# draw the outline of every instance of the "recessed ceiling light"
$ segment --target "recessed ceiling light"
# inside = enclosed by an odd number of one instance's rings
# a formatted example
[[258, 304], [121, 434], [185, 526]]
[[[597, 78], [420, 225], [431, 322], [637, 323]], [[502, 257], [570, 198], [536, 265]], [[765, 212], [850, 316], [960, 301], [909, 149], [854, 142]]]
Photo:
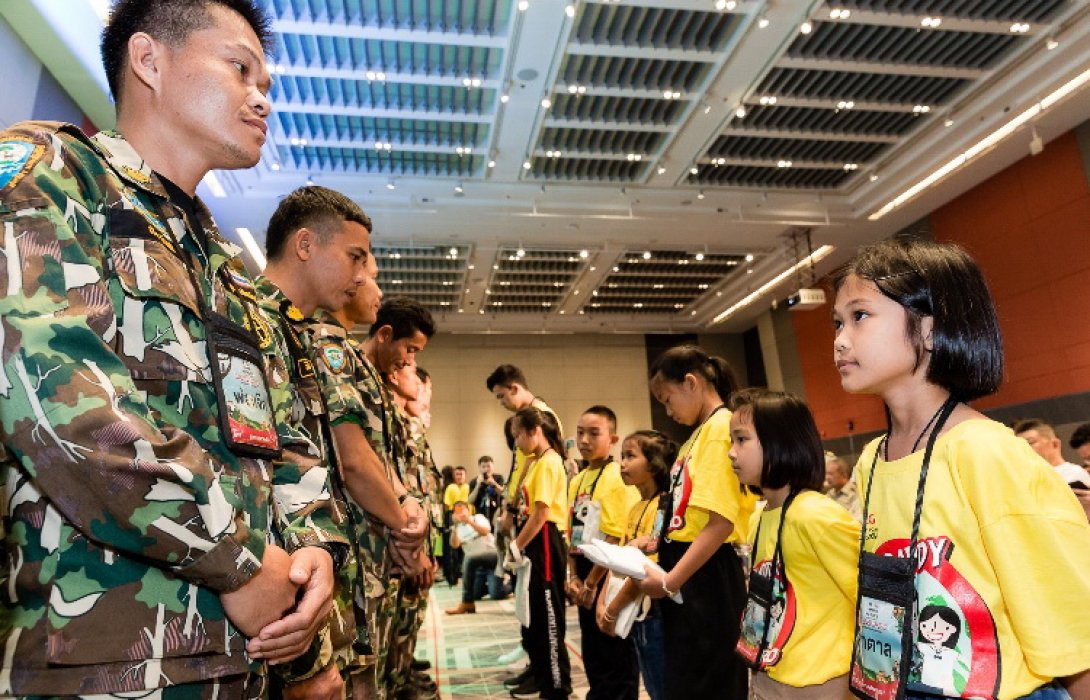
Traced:
[[812, 23], [808, 21], [804, 21], [800, 26], [800, 32], [805, 35], [809, 34], [813, 31], [813, 27]]

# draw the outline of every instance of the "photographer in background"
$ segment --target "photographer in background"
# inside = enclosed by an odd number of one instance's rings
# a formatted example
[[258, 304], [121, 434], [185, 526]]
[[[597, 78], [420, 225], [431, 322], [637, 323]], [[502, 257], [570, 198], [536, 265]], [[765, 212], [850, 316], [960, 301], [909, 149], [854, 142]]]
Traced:
[[471, 481], [468, 502], [473, 508], [475, 513], [484, 515], [487, 521], [491, 522], [500, 505], [505, 481], [502, 476], [494, 473], [494, 462], [491, 456], [485, 455], [478, 458], [478, 466], [480, 474]]

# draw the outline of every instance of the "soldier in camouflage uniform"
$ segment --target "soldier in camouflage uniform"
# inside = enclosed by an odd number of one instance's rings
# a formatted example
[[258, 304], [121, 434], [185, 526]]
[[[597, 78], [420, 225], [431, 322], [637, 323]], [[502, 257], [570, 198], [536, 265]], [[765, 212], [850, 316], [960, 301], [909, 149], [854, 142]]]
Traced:
[[[285, 661], [305, 651], [328, 608], [332, 573], [329, 553], [305, 544], [307, 537], [275, 512], [269, 480], [280, 445], [271, 410], [286, 391], [262, 359], [260, 344], [270, 341], [236, 248], [221, 238], [207, 209], [192, 193], [209, 169], [250, 167], [259, 159], [268, 107], [260, 14], [242, 1], [235, 10], [214, 1], [196, 11], [187, 0], [122, 0], [103, 37], [108, 76], [118, 103], [118, 132], [88, 138], [72, 125], [28, 122], [0, 132], [0, 226], [6, 263], [0, 273], [0, 343], [4, 370], [0, 377], [0, 467], [6, 488], [3, 502], [0, 696], [157, 693], [162, 698], [259, 697], [264, 690], [261, 656]], [[229, 44], [240, 54], [232, 61], [203, 62]], [[267, 650], [247, 645], [247, 636], [271, 633]], [[153, 37], [171, 19], [170, 45]], [[204, 128], [188, 130], [188, 120], [200, 121]], [[193, 102], [198, 86], [207, 101]], [[298, 643], [280, 643], [301, 631]]]
[[[398, 475], [394, 445], [395, 426], [392, 400], [376, 366], [393, 367], [405, 363], [424, 346], [435, 329], [427, 310], [406, 329], [401, 314], [395, 313], [392, 321], [383, 319], [377, 300], [358, 296], [326, 322], [314, 325], [315, 367], [334, 429], [338, 456], [353, 511], [360, 516], [361, 527], [357, 533], [364, 583], [356, 592], [356, 603], [364, 611], [356, 617], [361, 632], [369, 638], [372, 655], [360, 657], [347, 676], [352, 697], [385, 697], [385, 661], [392, 620], [392, 601], [396, 601], [397, 581], [391, 576], [393, 563], [412, 576], [420, 571], [420, 554], [428, 522], [419, 502], [411, 497]], [[373, 490], [394, 488], [405, 514], [369, 508], [364, 499], [372, 498]], [[371, 337], [362, 345], [348, 339], [347, 331], [361, 323], [371, 324]], [[399, 524], [397, 515], [405, 515]]]
[[[284, 485], [277, 492], [280, 509], [293, 513], [304, 503], [307, 510], [296, 513], [311, 527], [312, 537], [322, 542], [343, 542], [346, 565], [338, 571], [334, 613], [309, 652], [291, 664], [275, 667], [274, 681], [285, 698], [340, 698], [344, 686], [339, 671], [351, 663], [355, 655], [356, 627], [351, 595], [357, 570], [356, 557], [350, 557], [346, 531], [355, 530], [347, 515], [343, 488], [336, 470], [328, 418], [314, 369], [309, 331], [316, 310], [337, 311], [366, 283], [373, 289], [375, 265], [370, 253], [370, 220], [352, 200], [327, 188], [308, 186], [292, 192], [281, 202], [269, 223], [266, 235], [267, 268], [257, 282], [259, 300], [277, 339], [269, 358], [277, 370], [292, 379], [292, 400], [277, 416], [288, 467], [277, 470], [273, 483]], [[323, 510], [313, 507], [318, 503], [331, 503], [335, 507]]]
[[[429, 589], [433, 583], [434, 566], [428, 549], [427, 565], [418, 576], [402, 578], [397, 599], [386, 676], [386, 688], [398, 700], [428, 700], [436, 697], [436, 688], [433, 681], [425, 685], [417, 683], [413, 675], [412, 664], [417, 635], [423, 620], [423, 612]], [[424, 388], [415, 364], [409, 363], [386, 376], [395, 404], [398, 427], [396, 446], [401, 479], [413, 496], [427, 506], [428, 496], [425, 483], [426, 467], [423, 453], [412, 432], [413, 404], [423, 397]]]

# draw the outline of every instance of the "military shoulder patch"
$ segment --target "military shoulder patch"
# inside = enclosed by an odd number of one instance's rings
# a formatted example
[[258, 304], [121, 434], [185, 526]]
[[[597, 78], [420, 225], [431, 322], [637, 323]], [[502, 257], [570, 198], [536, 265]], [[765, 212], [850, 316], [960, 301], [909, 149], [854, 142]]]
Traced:
[[16, 185], [36, 164], [44, 152], [44, 146], [19, 140], [0, 141], [0, 192]]
[[344, 371], [346, 363], [346, 359], [344, 349], [340, 344], [326, 343], [320, 346], [319, 351], [322, 358], [333, 373], [340, 373]]

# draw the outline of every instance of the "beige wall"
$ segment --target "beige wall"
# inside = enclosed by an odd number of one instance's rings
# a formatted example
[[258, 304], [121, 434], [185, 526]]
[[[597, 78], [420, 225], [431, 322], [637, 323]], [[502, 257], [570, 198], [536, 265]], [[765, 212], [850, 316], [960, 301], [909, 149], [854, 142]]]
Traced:
[[573, 437], [579, 416], [584, 409], [599, 402], [611, 408], [618, 415], [618, 432], [622, 436], [637, 429], [651, 427], [650, 401], [646, 379], [646, 359], [643, 335], [459, 335], [441, 334], [434, 337], [418, 358], [418, 363], [432, 374], [434, 380], [433, 417], [429, 438], [438, 466], [464, 464], [472, 477], [476, 472], [476, 459], [485, 453], [495, 457], [499, 473], [507, 475], [510, 457], [503, 438], [503, 423], [509, 415], [486, 389], [485, 379], [501, 363], [517, 364], [526, 375], [531, 391], [546, 400], [563, 422], [566, 437]]

